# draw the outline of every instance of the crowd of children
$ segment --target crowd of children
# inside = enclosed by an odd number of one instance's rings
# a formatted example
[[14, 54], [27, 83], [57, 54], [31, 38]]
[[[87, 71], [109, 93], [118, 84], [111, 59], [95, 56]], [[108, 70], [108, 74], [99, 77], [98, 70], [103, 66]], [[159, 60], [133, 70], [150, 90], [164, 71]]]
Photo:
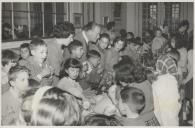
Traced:
[[31, 40], [30, 44], [25, 43], [20, 46], [20, 57], [11, 50], [2, 50], [2, 60], [1, 91], [2, 96], [1, 125], [8, 125], [43, 126], [139, 126], [169, 126], [192, 125], [193, 75], [193, 36], [188, 36], [187, 31], [189, 27], [188, 21], [184, 20], [178, 25], [178, 31], [174, 34], [170, 34], [165, 23], [162, 28], [155, 31], [155, 36], [153, 37], [151, 31], [145, 32], [142, 39], [135, 36], [133, 32], [127, 32], [123, 29], [118, 33], [114, 31], [114, 22], [108, 23], [104, 31], [98, 23], [90, 22], [84, 26], [81, 32], [75, 33], [75, 29], [73, 24], [68, 22], [58, 23], [54, 28], [52, 34], [53, 38], [47, 41], [40, 38], [35, 38]]

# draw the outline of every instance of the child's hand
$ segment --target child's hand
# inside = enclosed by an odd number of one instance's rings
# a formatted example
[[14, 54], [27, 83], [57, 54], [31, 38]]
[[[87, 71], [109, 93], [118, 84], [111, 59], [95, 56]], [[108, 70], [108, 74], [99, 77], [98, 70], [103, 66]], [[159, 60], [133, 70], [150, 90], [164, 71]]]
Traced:
[[46, 66], [42, 71], [40, 74], [42, 77], [42, 78], [47, 76], [51, 74], [51, 70], [49, 66], [47, 64]]
[[104, 69], [100, 67], [99, 67], [97, 71], [98, 74], [104, 73], [103, 72]]
[[84, 109], [89, 109], [91, 105], [89, 101], [85, 100], [84, 100], [82, 105]]
[[82, 71], [86, 72], [87, 71], [89, 67], [88, 67], [87, 63], [83, 63], [83, 66]]

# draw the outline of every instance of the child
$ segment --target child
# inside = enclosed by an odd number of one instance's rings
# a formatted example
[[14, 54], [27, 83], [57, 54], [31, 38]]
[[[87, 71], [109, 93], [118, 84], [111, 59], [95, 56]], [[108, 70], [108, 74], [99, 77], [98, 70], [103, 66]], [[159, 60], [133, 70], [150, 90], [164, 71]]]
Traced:
[[2, 114], [1, 118], [2, 120], [1, 124], [4, 125], [15, 125], [16, 123], [17, 118], [19, 117], [19, 113], [21, 101], [21, 95], [28, 89], [29, 81], [28, 82], [29, 77], [28, 70], [24, 67], [18, 66], [14, 66], [16, 67], [12, 67], [9, 72], [9, 82], [10, 86], [9, 90], [7, 90], [4, 94], [3, 92], [2, 99], [2, 109], [1, 114]]
[[8, 82], [8, 73], [11, 67], [15, 66], [19, 57], [12, 51], [10, 50], [3, 50], [2, 53], [2, 60], [1, 75], [1, 85], [2, 93], [3, 93], [7, 90], [8, 90], [9, 87]]
[[92, 114], [94, 115], [89, 115], [86, 117], [85, 117], [83, 126], [122, 126], [121, 122], [114, 117], [112, 116], [108, 116], [100, 114]]
[[[145, 69], [138, 63], [132, 62], [131, 61], [124, 63], [124, 61], [125, 60], [121, 60], [118, 64], [114, 66], [115, 74], [115, 80], [117, 85], [115, 90], [115, 94], [110, 88], [110, 94], [113, 100], [117, 104], [120, 96], [119, 93], [120, 90], [126, 86], [135, 87], [143, 91], [145, 98], [145, 106], [140, 115], [144, 121], [145, 123], [149, 122], [151, 123], [147, 125], [159, 125], [156, 120], [156, 118], [154, 114], [154, 105], [153, 101], [152, 88], [150, 82], [147, 80], [146, 73]], [[123, 63], [121, 62], [123, 61]]]
[[134, 38], [134, 33], [132, 32], [127, 32], [127, 36], [126, 39], [129, 40], [133, 38]]
[[170, 74], [166, 73], [167, 74], [160, 74], [157, 76], [157, 80], [153, 82], [152, 86], [154, 102], [154, 112], [161, 126], [178, 126], [179, 124], [179, 117], [178, 117], [181, 106], [181, 105], [179, 102], [180, 97], [178, 88], [178, 84], [176, 78]]
[[84, 108], [88, 109], [90, 107], [90, 103], [89, 103], [87, 98], [84, 95], [83, 90], [79, 83], [77, 82], [79, 75], [80, 70], [82, 66], [82, 64], [77, 60], [73, 58], [68, 58], [70, 59], [66, 60], [65, 64], [63, 65], [63, 69], [61, 73], [63, 77], [59, 82], [57, 85], [57, 87], [61, 89], [70, 93], [76, 97], [80, 98], [82, 100], [83, 106]]
[[125, 87], [125, 88], [121, 90], [120, 95], [121, 95], [121, 99], [119, 101], [119, 108], [121, 112], [126, 118], [123, 117], [122, 116], [121, 121], [124, 126], [145, 126], [145, 121], [140, 118], [139, 117], [141, 111], [142, 111], [145, 106], [145, 98], [144, 93], [140, 90], [134, 87]]
[[178, 61], [180, 57], [180, 55], [177, 50], [173, 49], [166, 54], [161, 55], [157, 60], [156, 65], [156, 70], [158, 73], [159, 74], [164, 74], [168, 73], [172, 75], [177, 79], [180, 84], [182, 80], [182, 73], [180, 69], [177, 64]]
[[20, 46], [20, 50], [21, 60], [26, 59], [30, 56], [31, 52], [30, 54], [30, 47], [29, 43], [24, 43]]
[[32, 121], [31, 119], [32, 124], [30, 125], [39, 126], [76, 126], [80, 124], [81, 118], [81, 110], [79, 106], [78, 101], [74, 96], [67, 92], [55, 87], [48, 86], [44, 86], [44, 87], [39, 88], [36, 92], [33, 98], [32, 105]]
[[134, 37], [133, 39], [125, 41], [127, 42], [127, 46], [125, 48], [123, 52], [122, 50], [122, 55], [127, 55], [132, 59], [135, 61], [138, 61], [139, 59], [138, 49], [140, 48], [141, 44], [138, 43]]
[[68, 58], [63, 66], [63, 68], [61, 73], [63, 77], [59, 82], [57, 85], [57, 87], [68, 92], [69, 92], [75, 96], [82, 99], [86, 99], [85, 98], [83, 94], [83, 90], [77, 81], [78, 79], [79, 73], [82, 66], [80, 62], [77, 60], [73, 58], [69, 58], [69, 60]]
[[97, 50], [101, 55], [100, 67], [99, 65], [100, 69], [100, 70], [104, 70], [105, 55], [106, 49], [107, 51], [108, 46], [110, 43], [110, 38], [108, 34], [106, 33], [104, 33], [100, 35], [100, 37], [97, 42], [97, 48], [93, 50]]
[[80, 60], [82, 57], [84, 53], [83, 46], [81, 42], [77, 40], [74, 40], [69, 44], [68, 49], [70, 53], [70, 57], [68, 58], [72, 58]]
[[159, 56], [159, 53], [160, 55], [163, 51], [164, 46], [165, 46], [167, 41], [166, 40], [162, 35], [162, 31], [159, 29], [156, 30], [156, 35], [152, 42], [152, 53], [157, 56]]
[[[96, 87], [100, 81], [100, 76], [98, 72], [97, 71], [98, 67], [100, 63], [101, 57], [100, 53], [94, 50], [90, 50], [87, 55], [87, 61], [86, 61], [82, 64], [85, 65], [87, 67], [88, 67], [86, 71], [86, 75], [84, 79], [85, 82], [83, 83], [82, 81], [81, 84], [82, 88], [85, 89], [92, 88], [90, 89], [94, 88], [94, 89], [98, 87]], [[92, 87], [92, 84], [96, 84], [94, 85]]]
[[45, 42], [42, 39], [36, 38], [31, 41], [30, 46], [32, 56], [31, 56], [22, 62], [24, 63], [20, 63], [21, 66], [23, 66], [27, 67], [30, 71], [30, 76], [31, 78], [36, 80], [42, 84], [40, 85], [52, 85], [53, 83], [53, 78], [52, 73], [53, 75], [54, 70], [50, 65], [48, 61], [46, 60], [47, 56], [47, 46]]
[[124, 46], [125, 45], [125, 41], [124, 39], [120, 37], [116, 37], [113, 42], [113, 47], [109, 49], [105, 52], [105, 63], [104, 67], [105, 65], [105, 70], [109, 72], [112, 72], [113, 70], [113, 65], [117, 63], [118, 63], [118, 62], [120, 58], [120, 52]]

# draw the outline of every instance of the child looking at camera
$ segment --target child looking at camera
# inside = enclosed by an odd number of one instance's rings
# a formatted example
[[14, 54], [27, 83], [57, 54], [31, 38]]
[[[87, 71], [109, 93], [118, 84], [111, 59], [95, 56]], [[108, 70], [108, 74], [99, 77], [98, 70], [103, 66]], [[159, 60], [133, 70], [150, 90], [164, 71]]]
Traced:
[[77, 97], [81, 99], [82, 100], [84, 101], [82, 102], [88, 104], [87, 107], [89, 104], [89, 103], [86, 98], [83, 94], [83, 90], [77, 81], [77, 79], [79, 75], [80, 70], [82, 66], [80, 62], [80, 61], [77, 60], [73, 58], [69, 58], [69, 60], [68, 58], [63, 66], [63, 71], [62, 69], [61, 74], [63, 77], [59, 82], [57, 85], [57, 87], [68, 92]]
[[30, 44], [30, 48], [32, 56], [28, 57], [24, 62], [19, 64], [22, 66], [23, 66], [27, 67], [30, 71], [30, 77], [41, 83], [41, 85], [52, 85], [53, 83], [53, 78], [52, 73], [53, 75], [54, 70], [50, 65], [48, 61], [46, 60], [47, 56], [47, 46], [45, 42], [41, 39], [40, 38], [36, 38], [32, 40]]

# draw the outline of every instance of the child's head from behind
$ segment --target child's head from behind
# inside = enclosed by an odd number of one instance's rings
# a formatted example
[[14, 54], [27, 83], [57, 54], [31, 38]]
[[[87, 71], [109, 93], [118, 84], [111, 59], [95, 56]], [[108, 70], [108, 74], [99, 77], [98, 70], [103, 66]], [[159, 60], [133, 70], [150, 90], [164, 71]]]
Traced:
[[99, 39], [98, 40], [98, 44], [101, 49], [106, 49], [108, 47], [110, 40], [110, 38], [108, 34], [106, 33], [102, 33], [104, 34], [101, 34]]
[[76, 98], [72, 95], [60, 89], [55, 87], [50, 87], [46, 86], [41, 88], [35, 93], [32, 104], [32, 124], [38, 126], [71, 126], [71, 125], [75, 126], [79, 124], [81, 119], [81, 112], [80, 107]]
[[127, 115], [132, 113], [137, 114], [141, 113], [141, 112], [145, 106], [145, 98], [144, 94], [140, 89], [133, 87], [124, 87], [126, 88], [122, 89], [120, 93], [121, 97], [121, 101], [119, 103], [119, 108], [122, 114], [125, 115], [125, 113], [127, 117], [132, 115]]
[[114, 69], [115, 73], [115, 80], [117, 84], [118, 85], [124, 87], [129, 83], [130, 83], [134, 82], [134, 78], [131, 74], [134, 66], [129, 64], [123, 64], [121, 65], [115, 65]]
[[2, 53], [2, 67], [8, 72], [10, 68], [16, 65], [19, 57], [12, 51], [10, 50], [3, 50]]
[[132, 72], [134, 68], [134, 64], [132, 59], [127, 56], [123, 56], [120, 58], [122, 58], [118, 63], [113, 66], [114, 72], [115, 72], [114, 74], [115, 80], [118, 86], [119, 85], [120, 85], [124, 87], [125, 86], [129, 83], [130, 83], [134, 82], [134, 78], [132, 77], [131, 72]]
[[81, 42], [77, 40], [73, 40], [69, 45], [68, 48], [70, 53], [73, 58], [80, 59], [82, 57], [84, 52], [82, 43]]
[[15, 66], [11, 68], [8, 75], [9, 82], [11, 87], [20, 92], [24, 92], [27, 88], [28, 90], [29, 82], [29, 74], [28, 69], [22, 66]]
[[87, 55], [87, 58], [90, 63], [91, 63], [94, 68], [98, 66], [100, 63], [101, 56], [99, 52], [95, 50], [90, 50]]
[[60, 75], [65, 76], [69, 76], [71, 79], [76, 80], [78, 77], [80, 70], [82, 66], [81, 62], [76, 59], [72, 58], [68, 58], [70, 59], [67, 59], [63, 66], [62, 73], [61, 71], [62, 74]]
[[22, 43], [24, 44], [20, 45], [20, 54], [22, 59], [25, 59], [29, 57], [30, 55], [30, 44], [28, 43]]
[[30, 44], [30, 47], [31, 53], [35, 60], [39, 63], [43, 63], [47, 57], [47, 46], [45, 42], [41, 39], [40, 38], [36, 38], [32, 40]]
[[85, 117], [84, 124], [86, 126], [122, 126], [122, 125], [119, 120], [118, 120], [112, 116], [108, 116], [99, 114], [94, 114], [96, 115], [87, 115], [89, 116]]

